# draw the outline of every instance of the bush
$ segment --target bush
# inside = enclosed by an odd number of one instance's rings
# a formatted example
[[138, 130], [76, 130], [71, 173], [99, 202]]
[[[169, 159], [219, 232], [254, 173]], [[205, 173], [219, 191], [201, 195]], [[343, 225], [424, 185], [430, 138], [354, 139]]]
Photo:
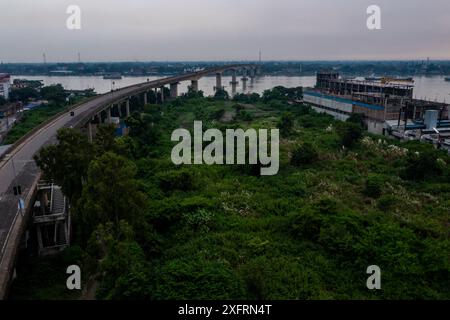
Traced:
[[166, 300], [182, 300], [186, 299], [205, 300], [210, 300], [241, 299], [244, 297], [244, 285], [239, 277], [233, 271], [227, 263], [220, 261], [208, 261], [203, 258], [188, 257], [167, 261], [160, 269], [157, 276], [160, 280], [157, 284], [154, 296], [157, 300], [161, 299]]
[[314, 163], [318, 158], [318, 153], [314, 145], [308, 142], [306, 142], [301, 145], [295, 148], [291, 157], [291, 165], [299, 167], [303, 165], [308, 165]]
[[224, 109], [220, 109], [215, 111], [212, 113], [212, 120], [221, 120], [225, 113], [225, 110]]
[[395, 204], [398, 200], [395, 196], [391, 195], [382, 195], [378, 200], [378, 201], [377, 205], [380, 210], [384, 212], [388, 212]]
[[201, 209], [193, 213], [185, 213], [183, 216], [186, 221], [186, 223], [190, 226], [196, 231], [208, 232], [210, 230], [212, 218], [213, 218], [213, 214], [207, 210]]
[[438, 153], [436, 150], [429, 148], [421, 150], [420, 152], [409, 152], [408, 154], [406, 167], [402, 170], [401, 175], [402, 178], [410, 180], [422, 180], [426, 177], [430, 177], [437, 176], [443, 173], [443, 169], [438, 160]]
[[347, 118], [346, 122], [351, 123], [358, 125], [362, 128], [366, 127], [365, 126], [365, 121], [364, 123], [365, 115], [361, 113], [352, 113], [348, 119]]
[[157, 177], [159, 181], [159, 185], [162, 190], [166, 192], [170, 192], [175, 190], [186, 191], [191, 191], [195, 189], [195, 179], [193, 173], [189, 171], [185, 170], [174, 170], [172, 171], [166, 172], [158, 174]]
[[368, 180], [367, 178], [364, 193], [368, 196], [373, 198], [376, 199], [380, 197], [382, 193], [382, 189], [384, 182], [382, 178], [380, 176], [376, 175], [369, 175]]
[[289, 224], [292, 235], [298, 238], [303, 239], [307, 239], [313, 241], [317, 241], [320, 234], [320, 230], [323, 223], [323, 217], [309, 207], [303, 209], [298, 213], [292, 214], [290, 215]]
[[241, 110], [238, 114], [238, 118], [244, 121], [248, 122], [253, 120], [253, 116], [248, 112], [244, 110]]
[[341, 123], [338, 127], [338, 133], [341, 139], [341, 142], [344, 147], [349, 148], [353, 147], [361, 138], [363, 133], [363, 129], [358, 125], [350, 122], [345, 122], [347, 123]]

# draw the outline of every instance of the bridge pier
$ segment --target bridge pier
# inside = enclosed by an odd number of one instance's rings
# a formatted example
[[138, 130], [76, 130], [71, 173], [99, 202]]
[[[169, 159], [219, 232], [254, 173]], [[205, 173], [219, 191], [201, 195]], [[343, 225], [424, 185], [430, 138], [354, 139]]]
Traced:
[[216, 85], [214, 89], [216, 90], [214, 91], [218, 91], [223, 90], [222, 81], [222, 73], [218, 72], [217, 74], [216, 72]]
[[170, 86], [170, 98], [172, 99], [176, 99], [178, 95], [178, 85], [179, 83], [177, 82], [175, 83], [171, 83]]
[[[130, 99], [127, 99], [126, 102], [126, 117], [129, 117], [130, 115]], [[147, 97], [147, 94], [146, 95]]]
[[88, 124], [88, 136], [89, 142], [91, 142], [92, 144], [93, 140], [93, 130], [91, 121], [89, 121]]
[[237, 73], [236, 69], [233, 69], [232, 74], [232, 81], [230, 82], [232, 89], [232, 95], [235, 95], [237, 90], [236, 89], [238, 84], [237, 77]]
[[111, 124], [111, 116], [112, 118], [111, 111], [111, 107], [109, 107], [106, 109], [107, 115], [107, 123], [110, 124]]
[[147, 92], [144, 92], [144, 105], [147, 105], [148, 103], [148, 97]]
[[253, 68], [251, 68], [250, 71], [250, 79], [253, 81], [256, 75], [255, 69]]
[[165, 100], [164, 95], [164, 86], [160, 88], [161, 99], [161, 103], [164, 104]]
[[194, 92], [198, 92], [198, 79], [193, 79], [195, 80], [191, 80], [191, 90]]
[[245, 69], [244, 69], [243, 73], [243, 77], [241, 78], [242, 82], [242, 86], [244, 93], [247, 89], [247, 80], [248, 82], [247, 73]]

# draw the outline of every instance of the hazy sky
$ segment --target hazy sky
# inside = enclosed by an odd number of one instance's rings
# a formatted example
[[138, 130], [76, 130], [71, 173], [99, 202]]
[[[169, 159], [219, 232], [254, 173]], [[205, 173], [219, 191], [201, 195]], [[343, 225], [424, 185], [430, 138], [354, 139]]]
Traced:
[[[78, 51], [83, 61], [109, 61], [226, 60], [257, 60], [260, 48], [263, 53], [263, 60], [275, 60], [400, 59], [450, 59], [450, 0], [220, 0], [0, 0], [0, 62], [40, 62], [45, 51], [48, 62], [61, 61], [76, 61]], [[382, 30], [369, 31], [366, 26], [366, 8], [373, 3], [382, 8]], [[81, 30], [68, 30], [66, 26], [67, 15], [66, 10], [69, 5], [78, 5], [81, 9]]]

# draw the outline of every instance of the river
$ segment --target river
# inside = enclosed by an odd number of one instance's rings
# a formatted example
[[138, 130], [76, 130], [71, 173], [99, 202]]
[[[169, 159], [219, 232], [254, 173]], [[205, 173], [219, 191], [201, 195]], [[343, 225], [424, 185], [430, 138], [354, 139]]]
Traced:
[[[119, 80], [107, 80], [100, 76], [19, 76], [12, 76], [12, 80], [16, 79], [43, 80], [44, 85], [61, 84], [67, 89], [74, 90], [82, 90], [90, 88], [94, 88], [97, 93], [105, 93], [113, 89], [117, 89], [131, 85], [161, 78], [156, 76], [148, 77], [124, 77]], [[450, 101], [450, 82], [446, 82], [444, 76], [431, 76], [429, 77], [421, 76], [419, 77], [414, 77], [415, 84], [414, 93], [415, 97], [434, 101], [445, 102]], [[264, 90], [273, 88], [275, 86], [294, 87], [298, 86], [311, 87], [315, 85], [315, 76], [265, 76], [263, 77], [257, 77], [254, 82], [248, 81], [246, 92], [251, 92], [262, 93]], [[199, 89], [204, 91], [205, 95], [211, 95], [214, 93], [215, 77], [204, 77], [199, 80]], [[225, 86], [225, 89], [231, 93], [231, 87], [229, 84], [232, 77], [223, 77], [222, 82]], [[189, 82], [181, 82], [179, 89], [179, 93], [186, 92]], [[237, 92], [243, 92], [242, 81], [240, 81]]]

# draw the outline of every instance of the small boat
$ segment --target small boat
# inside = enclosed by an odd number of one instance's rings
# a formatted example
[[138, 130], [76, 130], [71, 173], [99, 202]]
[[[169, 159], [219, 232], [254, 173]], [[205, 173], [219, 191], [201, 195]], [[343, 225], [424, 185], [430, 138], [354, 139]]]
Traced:
[[445, 81], [446, 81], [450, 82], [450, 76], [446, 77], [445, 76]]

